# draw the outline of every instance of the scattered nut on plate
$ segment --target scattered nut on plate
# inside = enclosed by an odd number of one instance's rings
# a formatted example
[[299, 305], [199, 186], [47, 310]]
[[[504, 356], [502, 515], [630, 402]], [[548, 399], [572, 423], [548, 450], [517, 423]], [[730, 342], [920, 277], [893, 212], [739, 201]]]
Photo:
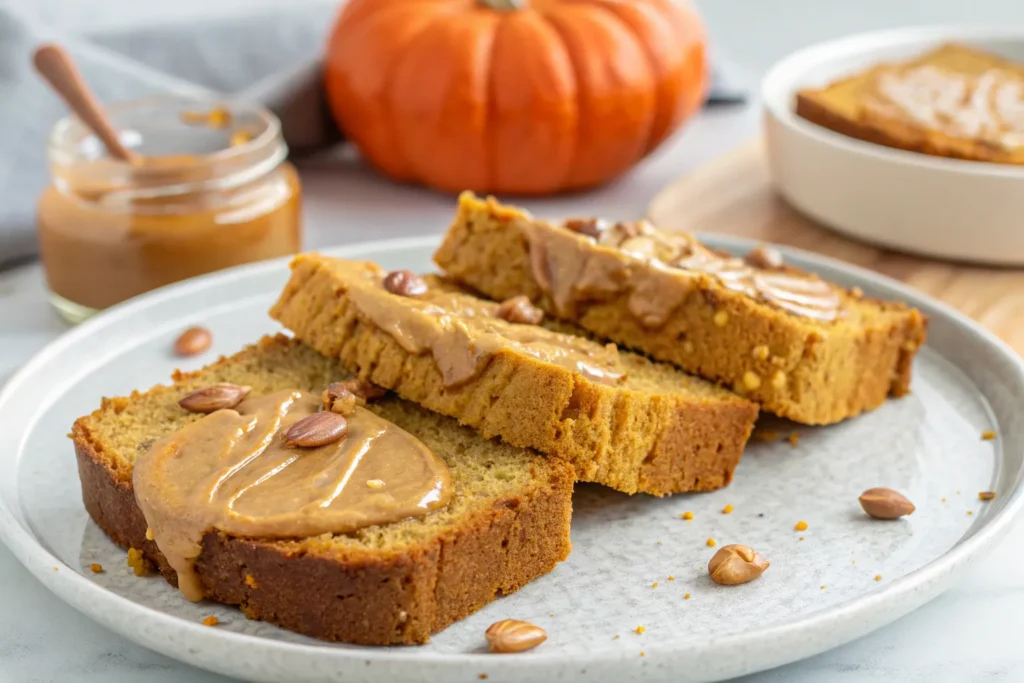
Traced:
[[915, 512], [915, 506], [905, 497], [892, 489], [881, 487], [876, 487], [863, 492], [859, 498], [860, 505], [868, 515], [876, 519], [889, 520], [897, 519]]
[[250, 391], [250, 387], [224, 383], [200, 388], [190, 393], [179, 400], [179, 406], [190, 412], [197, 413], [210, 413], [223, 409], [234, 408], [243, 400]]
[[496, 312], [497, 317], [513, 323], [537, 325], [543, 320], [544, 314], [542, 310], [532, 304], [528, 297], [521, 295], [507, 299], [500, 304]]
[[736, 585], [749, 582], [757, 578], [770, 566], [770, 562], [759, 553], [747, 546], [739, 544], [732, 544], [723, 547], [713, 556], [708, 565], [708, 570], [713, 580], [721, 585]]
[[212, 335], [210, 331], [205, 328], [196, 326], [187, 329], [179, 335], [174, 344], [174, 351], [177, 356], [193, 356], [208, 350], [212, 344]]
[[491, 651], [497, 653], [515, 653], [531, 649], [543, 643], [547, 637], [546, 632], [541, 628], [528, 622], [511, 619], [506, 619], [494, 623], [488, 628], [485, 634]]

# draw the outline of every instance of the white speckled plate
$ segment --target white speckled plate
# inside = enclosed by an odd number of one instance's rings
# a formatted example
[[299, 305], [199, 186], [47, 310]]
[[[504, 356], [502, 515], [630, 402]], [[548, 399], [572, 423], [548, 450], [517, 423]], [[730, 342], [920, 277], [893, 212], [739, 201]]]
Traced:
[[[4, 541], [37, 578], [69, 604], [138, 643], [191, 664], [235, 676], [264, 681], [416, 681], [531, 680], [612, 681], [635, 680], [708, 681], [774, 667], [834, 647], [898, 618], [942, 592], [964, 566], [999, 539], [1021, 505], [1024, 375], [1020, 358], [975, 323], [903, 286], [863, 270], [786, 249], [791, 261], [877, 296], [907, 300], [931, 315], [930, 340], [916, 363], [913, 394], [850, 422], [827, 428], [797, 428], [800, 442], [752, 442], [731, 486], [719, 492], [662, 499], [623, 495], [591, 485], [580, 486], [574, 499], [573, 554], [552, 573], [444, 631], [423, 647], [373, 648], [323, 644], [244, 617], [232, 607], [188, 603], [159, 578], [135, 578], [125, 564], [125, 556], [88, 519], [82, 505], [72, 447], [65, 435], [75, 418], [94, 409], [103, 395], [119, 395], [163, 381], [180, 361], [170, 354], [171, 341], [186, 325], [203, 324], [214, 332], [215, 348], [185, 365], [196, 368], [277, 328], [264, 314], [287, 276], [285, 262], [258, 264], [173, 286], [112, 309], [46, 347], [11, 380], [0, 397], [0, 529]], [[718, 587], [706, 575], [710, 539], [753, 545], [771, 560], [772, 566], [757, 582], [735, 587]], [[546, 627], [550, 639], [537, 650], [511, 657], [487, 654], [482, 633], [491, 622], [510, 616]], [[335, 253], [375, 259], [387, 266], [429, 270], [434, 239], [362, 244]], [[910, 519], [894, 522], [871, 521], [859, 510], [857, 495], [873, 485], [902, 490], [918, 507]], [[708, 239], [725, 248], [750, 248], [743, 240]], [[200, 620], [211, 613], [221, 620], [216, 628], [202, 627]], [[994, 502], [980, 502], [979, 491], [996, 491]], [[995, 441], [980, 439], [986, 429], [999, 433]], [[88, 571], [94, 561], [106, 567], [99, 575]], [[695, 513], [692, 522], [678, 518], [686, 509]], [[807, 521], [807, 531], [793, 530], [799, 520]], [[776, 425], [785, 437], [793, 426]]]

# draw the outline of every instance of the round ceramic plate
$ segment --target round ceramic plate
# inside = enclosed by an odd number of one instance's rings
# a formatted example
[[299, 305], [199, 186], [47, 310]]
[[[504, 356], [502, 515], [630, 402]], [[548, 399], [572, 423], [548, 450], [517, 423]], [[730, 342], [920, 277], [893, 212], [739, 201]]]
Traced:
[[[837, 646], [911, 611], [946, 588], [962, 568], [1001, 537], [1020, 505], [1024, 424], [1017, 417], [1024, 384], [1022, 361], [976, 324], [894, 282], [836, 262], [789, 250], [790, 261], [876, 296], [906, 300], [931, 316], [930, 339], [916, 363], [913, 393], [854, 420], [822, 429], [779, 423], [762, 425], [782, 438], [751, 443], [730, 487], [716, 493], [658, 499], [581, 485], [575, 493], [571, 556], [552, 572], [442, 632], [424, 647], [373, 648], [321, 643], [242, 616], [236, 609], [208, 603], [190, 604], [160, 578], [136, 578], [125, 565], [125, 555], [91, 523], [82, 507], [72, 445], [65, 436], [74, 419], [98, 407], [101, 396], [119, 395], [163, 381], [181, 361], [170, 354], [172, 340], [187, 326], [199, 323], [213, 330], [214, 349], [185, 363], [196, 368], [277, 329], [265, 314], [287, 276], [286, 262], [260, 263], [176, 285], [124, 304], [71, 331], [39, 353], [9, 383], [0, 397], [0, 431], [8, 446], [0, 451], [0, 525], [4, 541], [38, 579], [71, 605], [132, 640], [182, 661], [229, 675], [264, 681], [464, 681], [549, 680], [618, 682], [623, 680], [708, 681], [769, 668]], [[772, 561], [760, 580], [733, 588], [713, 584], [704, 568], [714, 551], [710, 542], [751, 544]], [[482, 636], [489, 623], [511, 616], [544, 626], [550, 637], [540, 648], [514, 657], [488, 654]], [[435, 239], [366, 244], [337, 251], [337, 255], [378, 260], [384, 267], [429, 270]], [[902, 490], [918, 506], [912, 517], [891, 523], [871, 520], [860, 511], [857, 495], [875, 485]], [[730, 249], [749, 249], [744, 241], [709, 238], [710, 244]], [[199, 623], [211, 613], [221, 621], [214, 629]], [[993, 502], [979, 502], [979, 491], [995, 491]], [[101, 563], [106, 571], [93, 575], [89, 564]], [[981, 439], [991, 429], [999, 438]]]

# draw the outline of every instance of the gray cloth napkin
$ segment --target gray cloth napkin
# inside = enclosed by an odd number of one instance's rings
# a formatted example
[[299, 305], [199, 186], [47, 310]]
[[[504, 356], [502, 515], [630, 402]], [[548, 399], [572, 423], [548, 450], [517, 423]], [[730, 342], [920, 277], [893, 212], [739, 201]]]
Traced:
[[263, 103], [281, 117], [284, 134], [294, 156], [321, 149], [340, 139], [335, 126], [330, 121], [321, 96], [319, 54], [337, 7], [304, 4], [300, 9], [284, 8], [206, 21], [201, 25], [177, 24], [135, 28], [128, 32], [79, 37], [56, 33], [11, 8], [0, 5], [0, 269], [36, 254], [34, 217], [36, 200], [49, 181], [45, 142], [54, 123], [66, 113], [66, 107], [37, 76], [31, 64], [31, 51], [43, 41], [58, 41], [67, 48], [101, 101], [116, 101], [158, 94], [193, 96], [225, 94]]
[[[52, 125], [67, 112], [63, 104], [38, 77], [31, 65], [31, 52], [40, 42], [57, 41], [67, 48], [101, 101], [126, 100], [160, 93], [190, 96], [224, 95], [262, 103], [281, 117], [284, 136], [294, 157], [321, 150], [341, 140], [322, 99], [320, 54], [339, 4], [336, 0], [274, 8], [194, 22], [137, 27], [127, 31], [93, 33], [87, 36], [71, 36], [54, 32], [32, 20], [31, 15], [0, 0], [0, 269], [36, 254], [34, 218], [36, 199], [49, 181], [45, 144]], [[745, 100], [745, 87], [731, 68], [713, 71], [709, 104], [727, 104]]]

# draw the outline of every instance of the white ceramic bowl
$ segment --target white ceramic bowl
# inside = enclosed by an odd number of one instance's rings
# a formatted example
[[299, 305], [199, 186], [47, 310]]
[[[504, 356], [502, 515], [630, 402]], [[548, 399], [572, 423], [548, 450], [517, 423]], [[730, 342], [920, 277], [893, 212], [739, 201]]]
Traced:
[[943, 158], [881, 146], [844, 136], [796, 116], [795, 95], [801, 88], [821, 86], [881, 62], [912, 57], [950, 40], [1000, 54], [1024, 63], [1024, 28], [929, 27], [903, 29], [861, 34], [812, 46], [793, 54], [776, 64], [763, 80], [761, 94], [765, 109], [765, 129], [771, 177], [781, 194], [798, 210], [834, 230], [878, 245], [932, 257], [999, 265], [1024, 265], [1024, 167]]

